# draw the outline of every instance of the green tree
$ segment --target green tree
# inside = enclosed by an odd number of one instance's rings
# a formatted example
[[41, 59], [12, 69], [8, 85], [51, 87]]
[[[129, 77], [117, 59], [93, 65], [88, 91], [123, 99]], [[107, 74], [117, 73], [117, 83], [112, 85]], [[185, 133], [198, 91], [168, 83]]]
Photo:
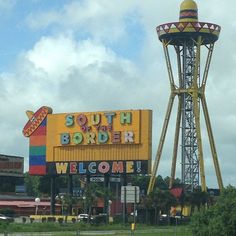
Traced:
[[139, 186], [141, 192], [144, 193], [142, 192], [146, 193], [148, 186], [150, 178], [150, 176], [146, 175], [132, 175], [131, 178], [131, 182], [133, 186]]
[[[51, 176], [49, 175], [43, 175], [45, 176], [40, 176], [39, 179], [38, 191], [43, 194], [50, 196], [51, 188]], [[61, 175], [57, 176], [56, 175], [55, 182], [55, 188], [57, 193], [59, 193], [59, 189], [62, 188], [68, 188], [68, 176], [66, 175]]]
[[96, 207], [98, 199], [101, 198], [105, 199], [104, 204], [106, 200], [111, 199], [112, 199], [112, 195], [110, 189], [104, 189], [104, 186], [102, 186], [96, 183], [90, 183], [86, 185], [85, 190], [85, 196], [84, 194], [85, 200], [85, 204], [88, 211], [87, 212], [89, 215], [89, 220], [92, 214], [92, 211], [93, 207]]
[[38, 189], [40, 193], [49, 195], [50, 197], [51, 185], [51, 179], [49, 175], [43, 175], [45, 176], [40, 176], [39, 179], [39, 183], [38, 188], [40, 189]]
[[191, 203], [192, 208], [197, 208], [198, 210], [199, 211], [201, 207], [205, 206], [208, 202], [210, 196], [209, 193], [205, 192], [202, 191], [201, 188], [198, 188], [194, 190], [191, 194], [192, 195], [190, 203]]
[[172, 206], [176, 206], [177, 202], [177, 199], [171, 194], [169, 190], [167, 190], [155, 189], [148, 197], [148, 203], [150, 204], [151, 201], [151, 205], [154, 210], [154, 216], [155, 218], [154, 223], [157, 223], [157, 219], [159, 218], [159, 212], [160, 210], [162, 214], [164, 213], [168, 215], [169, 217], [170, 213], [170, 210]]
[[194, 236], [236, 236], [236, 187], [228, 186], [221, 194], [218, 198], [216, 204], [208, 209], [204, 209], [193, 215], [191, 224], [193, 233]]
[[[161, 175], [158, 175], [156, 178], [154, 189], [154, 192], [156, 188], [166, 190], [168, 190], [169, 186], [168, 187], [168, 182], [169, 177], [166, 177], [164, 180]], [[165, 181], [166, 179], [167, 181]]]
[[[152, 210], [153, 204], [153, 199], [151, 194], [149, 195], [145, 195], [141, 196], [140, 202], [138, 206], [139, 211], [140, 210], [143, 210], [145, 213], [145, 220], [146, 224], [150, 223], [149, 215], [151, 208]], [[155, 221], [156, 223], [156, 218]], [[143, 219], [144, 221], [144, 218]]]
[[26, 185], [26, 191], [28, 196], [39, 197], [41, 195], [39, 191], [39, 181], [40, 177], [38, 176], [33, 176], [28, 174], [30, 173], [26, 172], [24, 175], [25, 187]]

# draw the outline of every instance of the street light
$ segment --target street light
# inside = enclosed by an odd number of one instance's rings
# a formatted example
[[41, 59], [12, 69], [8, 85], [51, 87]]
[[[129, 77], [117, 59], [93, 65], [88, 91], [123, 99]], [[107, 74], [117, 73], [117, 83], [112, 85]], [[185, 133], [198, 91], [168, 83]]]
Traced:
[[86, 204], [86, 196], [84, 196], [82, 197], [83, 201], [83, 207], [84, 209], [83, 210], [85, 214], [87, 213]]
[[35, 198], [35, 207], [36, 205], [35, 211], [35, 215], [39, 214], [38, 213], [38, 207], [40, 202], [40, 198]]
[[64, 202], [65, 200], [63, 195], [60, 196], [58, 195], [57, 194], [55, 198], [57, 202], [58, 200], [61, 204], [61, 213], [63, 216], [64, 212]]
[[112, 202], [110, 199], [108, 202], [108, 223], [112, 222], [111, 221], [110, 217], [111, 215], [111, 206]]
[[63, 195], [59, 198], [61, 198], [61, 206], [62, 208], [61, 207], [62, 215], [64, 215], [64, 196]]

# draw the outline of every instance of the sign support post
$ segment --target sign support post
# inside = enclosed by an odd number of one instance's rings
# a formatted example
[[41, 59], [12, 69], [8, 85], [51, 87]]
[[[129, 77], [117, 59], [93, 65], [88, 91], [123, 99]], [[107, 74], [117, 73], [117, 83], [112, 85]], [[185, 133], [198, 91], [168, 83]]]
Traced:
[[51, 215], [55, 215], [55, 178], [56, 178], [55, 176], [51, 176], [51, 199], [50, 204], [51, 202], [50, 209], [50, 213]]

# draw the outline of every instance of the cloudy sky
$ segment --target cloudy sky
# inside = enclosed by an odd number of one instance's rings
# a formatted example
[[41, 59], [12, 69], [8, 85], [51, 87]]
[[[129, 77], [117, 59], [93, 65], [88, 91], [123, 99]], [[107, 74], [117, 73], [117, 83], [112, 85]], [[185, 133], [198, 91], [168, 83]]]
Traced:
[[[153, 156], [155, 156], [166, 109], [169, 92], [169, 87], [166, 67], [161, 43], [158, 40], [155, 30], [156, 26], [163, 23], [178, 21], [179, 7], [181, 1], [173, 0], [163, 1], [145, 0], [58, 0], [54, 1], [40, 0], [0, 0], [0, 30], [1, 34], [0, 41], [0, 143], [0, 153], [25, 157], [26, 171], [28, 167], [28, 139], [22, 135], [22, 129], [27, 121], [25, 110], [36, 110], [44, 104], [53, 108], [53, 113], [129, 109], [153, 109]], [[197, 1], [199, 8], [199, 21], [217, 23], [223, 28], [219, 40], [216, 44], [207, 85], [206, 95], [222, 173], [223, 180], [225, 185], [235, 185], [236, 179], [235, 162], [236, 156], [236, 89], [236, 48], [235, 44], [236, 32], [235, 1], [207, 0], [209, 1]], [[170, 175], [171, 157], [173, 142], [175, 111], [173, 112], [158, 173], [164, 176]], [[202, 122], [203, 130], [204, 154], [207, 186], [212, 187], [217, 186], [213, 165], [203, 120]], [[180, 168], [180, 157], [177, 164]]]

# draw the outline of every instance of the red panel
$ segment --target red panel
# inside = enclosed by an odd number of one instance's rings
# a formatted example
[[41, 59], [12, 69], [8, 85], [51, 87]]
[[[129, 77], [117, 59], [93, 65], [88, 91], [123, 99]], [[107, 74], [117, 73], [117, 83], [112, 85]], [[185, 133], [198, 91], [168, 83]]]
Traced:
[[170, 190], [170, 192], [173, 196], [177, 198], [181, 197], [181, 196], [183, 192], [183, 188], [174, 188]]
[[30, 138], [30, 146], [45, 146], [46, 144], [46, 136], [44, 135], [36, 135], [38, 136], [32, 135]]
[[40, 126], [34, 131], [33, 136], [37, 136], [46, 135], [46, 126]]
[[45, 175], [46, 173], [46, 166], [41, 166], [43, 165], [38, 166], [37, 165], [33, 166], [29, 166], [29, 174], [32, 175]]

